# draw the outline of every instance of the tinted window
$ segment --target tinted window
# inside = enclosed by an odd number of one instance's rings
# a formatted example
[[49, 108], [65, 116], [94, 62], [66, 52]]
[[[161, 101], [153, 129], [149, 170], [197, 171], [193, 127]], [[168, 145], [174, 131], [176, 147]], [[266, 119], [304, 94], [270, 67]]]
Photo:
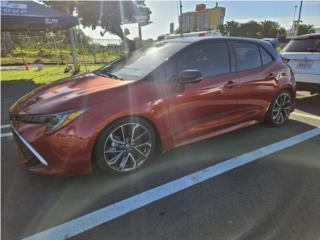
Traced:
[[320, 38], [315, 38], [313, 39], [295, 39], [290, 41], [284, 49], [285, 52], [303, 52], [316, 51], [320, 51]]
[[261, 66], [261, 60], [259, 51], [257, 46], [253, 44], [247, 43], [235, 43], [231, 44], [233, 45], [235, 52], [237, 65], [237, 69], [238, 71], [251, 69], [256, 68]]
[[264, 48], [260, 48], [261, 56], [263, 65], [265, 65], [271, 63], [273, 60], [271, 56]]
[[228, 48], [226, 43], [220, 42], [206, 42], [208, 43], [203, 43], [195, 45], [190, 48], [185, 50], [179, 57], [177, 63], [178, 68], [178, 72], [189, 69], [196, 69], [200, 71], [204, 77], [209, 76], [215, 76], [228, 73], [230, 72], [230, 66]]
[[167, 42], [161, 42], [150, 47], [142, 48], [138, 50], [132, 52], [128, 55], [123, 57], [119, 60], [114, 62], [111, 64], [104, 67], [96, 72], [107, 75], [109, 73], [116, 75], [121, 78], [128, 80], [137, 80], [141, 79], [150, 73], [155, 69], [162, 63], [172, 56], [187, 45], [189, 43]]

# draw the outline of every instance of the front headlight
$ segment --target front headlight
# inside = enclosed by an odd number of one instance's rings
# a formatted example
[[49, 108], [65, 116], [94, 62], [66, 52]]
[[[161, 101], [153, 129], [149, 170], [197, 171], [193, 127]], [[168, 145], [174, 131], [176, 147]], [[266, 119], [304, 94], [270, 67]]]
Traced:
[[85, 111], [86, 111], [86, 108], [82, 108], [80, 109], [72, 110], [60, 113], [41, 115], [19, 115], [18, 120], [25, 122], [37, 124], [47, 124], [47, 127], [46, 132], [49, 133], [53, 132], [63, 127], [75, 119]]

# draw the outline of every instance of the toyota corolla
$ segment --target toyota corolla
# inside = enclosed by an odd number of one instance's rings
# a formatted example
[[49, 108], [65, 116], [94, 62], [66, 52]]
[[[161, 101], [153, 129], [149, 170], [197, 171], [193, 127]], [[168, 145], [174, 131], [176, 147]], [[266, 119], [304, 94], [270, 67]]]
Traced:
[[269, 42], [260, 40], [225, 37], [203, 37], [168, 40], [135, 51], [94, 72], [77, 76], [35, 89], [17, 101], [10, 109], [10, 117], [13, 134], [17, 144], [17, 154], [20, 162], [28, 167], [31, 171], [49, 174], [70, 175], [90, 172], [94, 163], [104, 170], [119, 173], [131, 172], [139, 168], [155, 154], [261, 122], [266, 122], [275, 127], [284, 125], [294, 107], [295, 95], [295, 83], [292, 71]]

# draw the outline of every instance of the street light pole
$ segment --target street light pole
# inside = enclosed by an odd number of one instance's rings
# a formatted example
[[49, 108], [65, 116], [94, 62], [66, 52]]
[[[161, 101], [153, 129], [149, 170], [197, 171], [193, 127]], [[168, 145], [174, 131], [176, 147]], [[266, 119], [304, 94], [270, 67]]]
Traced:
[[297, 7], [297, 5], [295, 5], [295, 7], [293, 19], [293, 23], [291, 31], [291, 37], [294, 37], [296, 32], [296, 24], [295, 19]]
[[180, 0], [180, 19], [179, 24], [180, 22], [179, 26], [180, 24], [180, 36], [183, 37], [182, 28], [182, 1]]
[[302, 5], [303, 1], [301, 0], [300, 3], [299, 13], [297, 22], [296, 35], [297, 36], [299, 32], [299, 26], [301, 21], [301, 17]]

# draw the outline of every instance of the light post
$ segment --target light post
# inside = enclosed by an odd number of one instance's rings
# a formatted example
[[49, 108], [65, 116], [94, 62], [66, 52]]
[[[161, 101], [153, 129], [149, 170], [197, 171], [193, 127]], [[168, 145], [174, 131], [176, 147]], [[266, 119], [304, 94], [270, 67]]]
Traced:
[[180, 19], [179, 23], [180, 27], [180, 36], [183, 37], [182, 26], [182, 1], [180, 0]]
[[296, 29], [296, 33], [295, 36], [297, 36], [299, 32], [299, 26], [301, 21], [301, 17], [302, 5], [303, 1], [301, 0], [300, 3], [299, 13], [297, 23]]
[[295, 8], [294, 13], [293, 19], [293, 23], [291, 31], [291, 37], [294, 37], [295, 36], [296, 28], [295, 15], [296, 15], [297, 5], [295, 5], [294, 8]]

